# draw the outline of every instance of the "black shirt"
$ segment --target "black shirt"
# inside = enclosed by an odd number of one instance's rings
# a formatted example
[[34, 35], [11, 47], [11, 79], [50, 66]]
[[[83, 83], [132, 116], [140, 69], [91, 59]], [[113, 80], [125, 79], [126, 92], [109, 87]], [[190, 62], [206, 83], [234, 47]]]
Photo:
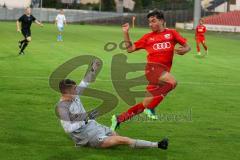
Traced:
[[33, 22], [37, 19], [35, 17], [31, 15], [28, 16], [25, 14], [21, 16], [18, 20], [20, 23], [21, 21], [21, 26], [22, 30], [30, 30], [30, 29], [32, 22]]

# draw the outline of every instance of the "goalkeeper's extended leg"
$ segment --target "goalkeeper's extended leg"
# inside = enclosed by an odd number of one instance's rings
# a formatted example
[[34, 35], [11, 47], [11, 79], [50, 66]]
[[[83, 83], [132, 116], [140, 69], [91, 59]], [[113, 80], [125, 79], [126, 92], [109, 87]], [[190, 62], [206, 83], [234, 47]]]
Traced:
[[168, 147], [168, 140], [169, 139], [165, 138], [159, 142], [154, 142], [143, 140], [136, 139], [132, 139], [127, 137], [117, 136], [111, 136], [107, 138], [106, 138], [103, 142], [100, 147], [103, 148], [109, 148], [114, 146], [123, 145], [127, 145], [132, 148], [160, 148], [166, 150]]

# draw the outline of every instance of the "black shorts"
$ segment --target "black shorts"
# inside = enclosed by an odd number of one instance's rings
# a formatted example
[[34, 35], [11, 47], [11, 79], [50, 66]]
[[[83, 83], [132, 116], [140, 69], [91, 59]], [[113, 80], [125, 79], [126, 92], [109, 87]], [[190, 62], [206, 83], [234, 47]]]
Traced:
[[29, 37], [31, 37], [31, 30], [29, 29], [22, 29], [21, 31], [23, 36], [26, 38]]

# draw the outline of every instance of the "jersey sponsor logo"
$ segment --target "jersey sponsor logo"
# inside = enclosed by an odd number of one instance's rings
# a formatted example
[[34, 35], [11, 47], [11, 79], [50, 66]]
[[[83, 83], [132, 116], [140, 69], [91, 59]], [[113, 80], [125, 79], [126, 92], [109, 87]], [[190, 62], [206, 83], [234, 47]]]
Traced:
[[151, 37], [150, 36], [149, 40], [154, 41], [155, 41], [155, 39]]
[[203, 31], [203, 28], [198, 28], [198, 31], [201, 32]]
[[165, 42], [161, 43], [156, 43], [153, 45], [153, 49], [156, 50], [160, 50], [167, 49], [171, 48], [171, 43], [169, 42]]

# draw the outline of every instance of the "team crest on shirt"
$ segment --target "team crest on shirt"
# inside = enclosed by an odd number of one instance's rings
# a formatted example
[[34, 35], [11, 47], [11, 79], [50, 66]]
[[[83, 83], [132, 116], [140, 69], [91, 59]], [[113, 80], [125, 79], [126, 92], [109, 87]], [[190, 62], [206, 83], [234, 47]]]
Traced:
[[152, 37], [149, 38], [150, 41], [154, 41], [156, 39]]
[[166, 34], [163, 36], [167, 39], [170, 39], [171, 35], [170, 34]]

